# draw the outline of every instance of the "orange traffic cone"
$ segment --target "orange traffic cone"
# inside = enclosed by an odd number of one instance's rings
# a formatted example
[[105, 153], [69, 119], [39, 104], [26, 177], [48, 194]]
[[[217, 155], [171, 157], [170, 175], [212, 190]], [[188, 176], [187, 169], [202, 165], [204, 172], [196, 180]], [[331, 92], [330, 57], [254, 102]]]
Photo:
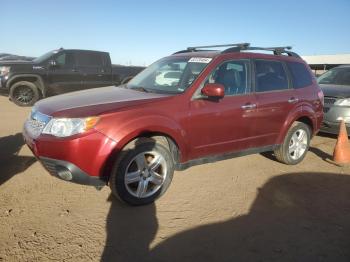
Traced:
[[341, 164], [346, 164], [350, 163], [350, 146], [348, 138], [348, 136], [344, 120], [342, 120], [340, 126], [339, 133], [336, 145], [334, 151], [333, 155], [333, 159], [336, 163]]

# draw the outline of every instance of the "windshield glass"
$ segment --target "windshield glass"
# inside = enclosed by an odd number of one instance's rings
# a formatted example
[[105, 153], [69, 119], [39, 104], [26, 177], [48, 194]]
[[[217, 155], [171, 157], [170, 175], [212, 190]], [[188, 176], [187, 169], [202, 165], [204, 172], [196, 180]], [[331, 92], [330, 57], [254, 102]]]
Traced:
[[175, 94], [182, 93], [188, 88], [203, 70], [211, 60], [211, 58], [204, 58], [173, 57], [169, 58], [166, 58], [159, 60], [148, 67], [135, 77], [127, 84], [127, 88], [136, 89], [147, 92], [164, 93], [171, 93]]
[[344, 85], [350, 85], [350, 67], [348, 68], [335, 68], [331, 69], [325, 73], [321, 75], [318, 79], [318, 83], [321, 84], [325, 84]]
[[37, 63], [41, 63], [48, 59], [50, 57], [57, 52], [55, 51], [51, 51], [33, 60], [33, 62]]

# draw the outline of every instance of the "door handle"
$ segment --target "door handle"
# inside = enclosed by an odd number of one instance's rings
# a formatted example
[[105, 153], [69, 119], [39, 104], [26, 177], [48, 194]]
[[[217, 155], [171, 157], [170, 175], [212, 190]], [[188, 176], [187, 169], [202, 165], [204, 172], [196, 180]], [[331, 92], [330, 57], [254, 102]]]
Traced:
[[248, 109], [252, 109], [256, 108], [256, 104], [252, 104], [248, 103], [249, 104], [246, 104], [240, 107], [245, 110]]
[[78, 72], [78, 70], [77, 69], [73, 69], [70, 71], [74, 72]]
[[288, 102], [289, 103], [295, 103], [299, 101], [299, 99], [297, 98], [293, 97], [289, 99]]

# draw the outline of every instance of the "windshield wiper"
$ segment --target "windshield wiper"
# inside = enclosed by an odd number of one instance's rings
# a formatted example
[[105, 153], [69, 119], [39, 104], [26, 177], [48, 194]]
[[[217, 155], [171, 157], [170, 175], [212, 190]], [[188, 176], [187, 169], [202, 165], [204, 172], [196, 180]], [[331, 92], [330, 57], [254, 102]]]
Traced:
[[135, 90], [147, 93], [151, 92], [149, 90], [145, 88], [140, 86], [135, 86], [137, 87], [129, 87], [129, 89]]

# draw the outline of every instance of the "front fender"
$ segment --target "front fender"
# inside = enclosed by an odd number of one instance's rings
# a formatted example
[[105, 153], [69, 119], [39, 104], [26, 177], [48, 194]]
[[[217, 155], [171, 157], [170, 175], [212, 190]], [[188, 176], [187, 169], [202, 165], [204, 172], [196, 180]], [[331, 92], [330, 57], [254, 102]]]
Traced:
[[141, 116], [130, 120], [118, 121], [115, 125], [111, 126], [113, 120], [103, 119], [96, 128], [97, 130], [112, 139], [116, 142], [116, 146], [115, 150], [119, 151], [129, 142], [138, 137], [148, 133], [156, 133], [165, 135], [173, 139], [179, 148], [181, 153], [181, 157], [180, 161], [187, 158], [187, 154], [188, 150], [187, 145], [189, 144], [187, 141], [187, 135], [184, 129], [174, 120], [168, 117], [160, 115], [150, 115], [146, 116]]
[[40, 75], [32, 74], [17, 74], [12, 76], [8, 79], [8, 80], [6, 84], [6, 88], [9, 89], [14, 81], [23, 78], [24, 80], [30, 78], [35, 78], [38, 84], [39, 85], [37, 85], [44, 97], [46, 97], [46, 92], [44, 82], [41, 76]]

